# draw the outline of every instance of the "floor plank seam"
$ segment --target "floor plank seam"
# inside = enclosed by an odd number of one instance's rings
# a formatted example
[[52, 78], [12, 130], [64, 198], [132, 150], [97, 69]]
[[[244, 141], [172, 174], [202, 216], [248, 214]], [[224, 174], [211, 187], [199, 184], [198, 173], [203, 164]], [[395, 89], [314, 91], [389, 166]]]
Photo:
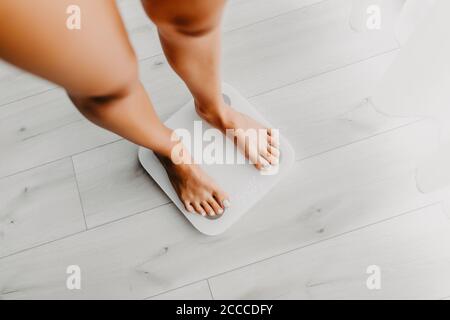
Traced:
[[[5, 103], [0, 104], [0, 108], [8, 106], [8, 105], [16, 103], [33, 97], [43, 94], [47, 93], [56, 89], [60, 88], [62, 87], [57, 86], [53, 86], [48, 88], [47, 88], [42, 91], [37, 92], [30, 95], [25, 96], [20, 98], [9, 101]], [[23, 73], [25, 73], [29, 75], [31, 75], [32, 74], [26, 71], [23, 71]]]
[[118, 139], [92, 147], [82, 151], [69, 154], [59, 158], [48, 161], [42, 163], [29, 168], [24, 169], [2, 176], [0, 176], [0, 180], [14, 176], [18, 174], [24, 173], [31, 170], [35, 169], [66, 159], [70, 157], [76, 156], [105, 146], [124, 140], [123, 138], [118, 138]]
[[131, 218], [140, 214], [150, 213], [154, 210], [164, 206], [171, 205], [173, 202], [168, 202], [163, 204], [162, 204], [150, 209], [143, 210], [132, 214], [128, 216], [124, 217], [111, 221], [89, 228], [88, 226], [86, 230], [79, 231], [48, 241], [22, 249], [0, 257], [0, 261], [3, 259], [31, 250], [36, 249], [40, 247], [54, 243], [58, 241], [62, 240], [79, 235], [85, 232], [92, 231], [102, 227], [107, 226], [110, 224], [115, 223]]
[[209, 278], [207, 279], [206, 280], [208, 287], [211, 297], [212, 300], [215, 300], [212, 290], [210, 283]]
[[399, 40], [397, 32], [394, 31], [394, 38], [400, 49], [401, 48], [403, 47], [403, 46], [400, 40]]
[[70, 238], [70, 237], [78, 235], [82, 233], [87, 232], [87, 230], [83, 230], [81, 231], [77, 231], [52, 240], [43, 242], [23, 249], [17, 250], [19, 251], [12, 252], [6, 255], [0, 256], [0, 262], [4, 259], [29, 251], [48, 245], [49, 245], [58, 241], [59, 241]]
[[306, 10], [332, 0], [324, 0], [313, 3], [297, 8], [269, 17], [265, 18], [261, 20], [255, 21], [249, 24], [244, 25], [224, 31], [224, 33], [230, 33], [236, 31], [237, 31], [266, 22], [295, 12], [300, 11]]
[[165, 294], [169, 294], [167, 293], [173, 292], [177, 290], [185, 288], [192, 285], [197, 284], [201, 282], [205, 281], [205, 279], [201, 279], [203, 280], [194, 281], [172, 289], [157, 293], [158, 294], [151, 295], [144, 298], [141, 300], [148, 300], [159, 296]]
[[103, 223], [96, 225], [92, 227], [88, 227], [86, 231], [94, 230], [101, 227], [106, 226], [113, 223], [117, 223], [117, 222], [131, 218], [138, 215], [147, 213], [149, 214], [154, 210], [162, 207], [165, 206], [173, 204], [172, 200], [167, 202], [153, 207], [151, 207], [146, 209], [140, 210], [129, 215], [119, 218]]
[[355, 140], [345, 144], [313, 154], [309, 156], [297, 159], [296, 158], [296, 162], [302, 162], [327, 153], [330, 152], [353, 145], [354, 144], [360, 143], [370, 139], [372, 139], [382, 135], [390, 133], [394, 131], [399, 130], [406, 127], [414, 125], [422, 121], [426, 121], [428, 119], [424, 118], [422, 119], [418, 119], [408, 123], [382, 131], [379, 132], [357, 140]]
[[274, 87], [245, 97], [248, 99], [250, 99], [258, 97], [274, 91], [282, 89], [286, 87], [292, 86], [314, 79], [318, 77], [323, 76], [329, 73], [338, 71], [352, 66], [358, 64], [363, 63], [369, 60], [398, 51], [401, 48], [397, 47], [385, 51], [351, 62], [338, 67], [332, 68], [328, 70], [321, 72], [302, 78], [286, 83], [280, 86]]
[[73, 173], [76, 185], [77, 193], [78, 193], [78, 197], [80, 204], [82, 212], [84, 224], [85, 226], [85, 231], [89, 229], [88, 228], [86, 216], [84, 207], [80, 191], [78, 179], [76, 172], [74, 161], [72, 155], [70, 158], [72, 165]]

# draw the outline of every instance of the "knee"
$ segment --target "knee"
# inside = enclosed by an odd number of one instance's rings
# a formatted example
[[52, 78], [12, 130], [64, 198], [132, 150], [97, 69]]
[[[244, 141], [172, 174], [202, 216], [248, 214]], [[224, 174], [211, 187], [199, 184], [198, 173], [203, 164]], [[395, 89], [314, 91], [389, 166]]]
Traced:
[[220, 25], [223, 8], [225, 2], [223, 0], [213, 1], [203, 1], [195, 0], [191, 2], [183, 0], [162, 2], [161, 0], [142, 0], [144, 8], [147, 14], [160, 30], [166, 32], [175, 32], [187, 36], [197, 37], [205, 35], [218, 28]]
[[93, 90], [87, 95], [87, 97], [100, 102], [105, 100], [123, 97], [129, 93], [133, 86], [135, 86], [139, 81], [138, 63], [136, 57], [133, 56], [122, 59], [118, 61], [106, 72], [97, 80], [99, 84], [98, 86], [93, 86]]
[[134, 56], [119, 62], [109, 70], [106, 72], [98, 72], [97, 75], [88, 80], [86, 84], [86, 88], [80, 92], [67, 91], [70, 97], [80, 111], [85, 114], [87, 113], [100, 116], [104, 112], [105, 108], [101, 108], [101, 106], [106, 106], [125, 98], [130, 95], [130, 94], [139, 83], [138, 66], [137, 60]]
[[170, 27], [175, 31], [180, 34], [185, 36], [196, 37], [200, 37], [206, 35], [210, 33], [218, 27], [219, 22], [212, 19], [204, 18], [203, 17], [199, 18], [192, 18], [181, 16], [175, 16], [170, 22]]

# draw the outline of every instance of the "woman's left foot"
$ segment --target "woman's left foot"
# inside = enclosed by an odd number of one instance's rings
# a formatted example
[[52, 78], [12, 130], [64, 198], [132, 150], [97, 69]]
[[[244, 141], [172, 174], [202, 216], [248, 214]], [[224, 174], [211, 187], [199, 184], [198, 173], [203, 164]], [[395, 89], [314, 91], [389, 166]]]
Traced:
[[267, 128], [252, 118], [244, 114], [237, 111], [230, 106], [224, 103], [218, 107], [202, 107], [196, 103], [196, 110], [200, 117], [219, 130], [234, 141], [237, 147], [245, 156], [259, 170], [267, 169], [279, 163], [279, 140], [278, 131], [272, 128]]

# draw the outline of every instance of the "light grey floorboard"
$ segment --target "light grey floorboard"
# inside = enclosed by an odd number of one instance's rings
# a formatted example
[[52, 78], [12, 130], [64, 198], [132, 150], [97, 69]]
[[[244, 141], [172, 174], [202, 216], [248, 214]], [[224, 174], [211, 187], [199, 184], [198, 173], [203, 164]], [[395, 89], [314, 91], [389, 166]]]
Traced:
[[297, 159], [302, 159], [306, 157], [332, 149], [411, 122], [413, 118], [388, 117], [376, 111], [370, 101], [371, 94], [384, 73], [395, 58], [398, 52], [391, 52], [325, 74], [256, 96], [250, 99], [253, 105], [277, 128], [287, 137], [295, 149]]
[[141, 80], [147, 92], [148, 92], [154, 107], [160, 118], [164, 121], [192, 98], [186, 86], [170, 67], [168, 63], [163, 55], [159, 55], [148, 59], [140, 63], [140, 70]]
[[125, 140], [120, 141], [89, 151], [73, 157], [75, 169], [87, 223], [89, 228], [115, 220], [137, 212], [144, 211], [168, 203], [169, 199], [149, 176], [139, 163], [137, 156], [137, 146]]
[[212, 300], [212, 298], [209, 287], [208, 282], [205, 280], [173, 290], [148, 299], [151, 300]]
[[[210, 280], [212, 292], [217, 299], [398, 299], [438, 299], [450, 292], [450, 220], [443, 214], [439, 205], [435, 205], [335, 238], [221, 275]], [[368, 266], [377, 265], [380, 269], [381, 290], [369, 290], [365, 283], [370, 275], [366, 273]]]
[[224, 34], [224, 79], [232, 83], [246, 96], [251, 96], [304, 79], [344, 66], [393, 49], [398, 47], [392, 30], [383, 30], [371, 33], [359, 33], [352, 30], [348, 23], [352, 1], [344, 0], [323, 1], [324, 2], [298, 10], [242, 28]]
[[316, 4], [324, 0], [280, 0], [276, 1], [266, 0], [229, 0], [225, 8], [223, 27], [224, 31], [228, 31], [244, 27], [248, 25], [252, 24], [295, 10], [302, 9], [308, 6]]
[[142, 7], [140, 0], [116, 0], [119, 10], [128, 33], [129, 39], [133, 47], [138, 58], [139, 59], [147, 58], [162, 53], [162, 49], [159, 41], [156, 27], [147, 16]]
[[[156, 209], [151, 213], [136, 215], [132, 218], [119, 221], [64, 239], [17, 254], [0, 260], [0, 297], [5, 299], [31, 297], [38, 298], [67, 298], [71, 299], [84, 298], [130, 298], [141, 299], [176, 288], [183, 284], [170, 286], [171, 279], [155, 278], [139, 266], [147, 260], [164, 257], [167, 252], [166, 247], [171, 245], [172, 241], [180, 241], [188, 235], [198, 238], [204, 238], [188, 226], [188, 222], [180, 217], [173, 205], [167, 205]], [[70, 265], [79, 265], [82, 273], [82, 290], [66, 290], [66, 268]], [[164, 240], [164, 236], [173, 227], [177, 228], [182, 232], [177, 232]], [[31, 253], [36, 259], [30, 264]], [[111, 279], [109, 283], [103, 282], [106, 278]], [[158, 290], [162, 285], [167, 290]], [[162, 224], [157, 221], [162, 218]], [[155, 220], [156, 215], [161, 217]]]
[[[421, 194], [416, 188], [414, 174], [415, 163], [437, 140], [437, 133], [433, 125], [422, 121], [297, 163], [290, 174], [271, 193], [244, 216], [232, 229], [219, 237], [207, 237], [200, 234], [182, 217], [173, 205], [168, 205], [102, 226], [77, 235], [0, 259], [0, 294], [2, 298], [40, 297], [79, 298], [107, 297], [112, 298], [145, 298], [161, 293], [325, 239], [368, 225], [440, 200], [437, 196]], [[82, 291], [68, 291], [65, 287], [65, 268], [70, 264], [78, 264], [87, 275]]]
[[71, 160], [65, 159], [40, 167], [6, 178], [0, 179], [0, 257], [34, 246], [85, 230], [85, 225]]
[[0, 146], [1, 150], [0, 165], [0, 177], [9, 175], [92, 148], [119, 139], [117, 136], [92, 124], [87, 120], [76, 110], [63, 90], [57, 89], [16, 102], [0, 108]]
[[14, 101], [23, 99], [48, 90], [56, 86], [44, 80], [34, 76], [8, 64], [0, 59], [0, 108], [5, 105]]

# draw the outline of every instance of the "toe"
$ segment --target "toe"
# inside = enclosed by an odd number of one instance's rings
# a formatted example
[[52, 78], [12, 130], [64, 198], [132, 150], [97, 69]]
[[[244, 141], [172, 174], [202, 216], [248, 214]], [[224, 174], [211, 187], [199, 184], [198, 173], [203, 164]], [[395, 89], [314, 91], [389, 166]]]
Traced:
[[209, 216], [215, 216], [215, 212], [214, 211], [207, 201], [205, 200], [201, 202], [201, 205], [205, 211]]
[[254, 164], [257, 169], [260, 170], [268, 169], [270, 167], [270, 163], [264, 157], [260, 156], [259, 155], [258, 159], [255, 164]]
[[220, 215], [224, 212], [222, 207], [218, 204], [214, 198], [210, 198], [208, 201], [208, 203], [210, 206], [214, 211], [216, 215]]
[[268, 141], [270, 145], [274, 147], [278, 147], [279, 145], [279, 138], [277, 136], [271, 135], [272, 136], [268, 136]]
[[276, 157], [270, 154], [269, 153], [266, 157], [266, 159], [270, 164], [271, 165], [277, 165], [279, 163], [279, 159]]
[[206, 213], [202, 206], [198, 203], [194, 203], [193, 206], [195, 210], [197, 213], [203, 215], [201, 216], [206, 216]]
[[268, 130], [267, 140], [269, 144], [270, 145], [276, 147], [280, 146], [279, 145], [279, 130], [271, 128], [269, 129]]
[[228, 208], [230, 205], [230, 203], [228, 195], [224, 192], [219, 190], [217, 190], [213, 192], [213, 195], [219, 205], [224, 209]]
[[185, 208], [188, 212], [193, 213], [195, 211], [193, 207], [189, 201], [185, 201], [183, 202], [185, 207]]
[[269, 145], [268, 148], [268, 153], [273, 156], [277, 158], [279, 158], [280, 153], [278, 148], [277, 148], [273, 146]]
[[245, 154], [246, 156], [252, 164], [257, 165], [258, 163], [259, 155], [259, 151], [261, 148], [262, 147], [257, 145], [259, 144], [253, 143], [248, 143], [248, 141], [245, 145]]
[[[260, 156], [262, 158], [268, 162], [270, 163], [269, 159], [270, 157], [268, 152], [266, 151], [263, 150], [265, 149], [261, 149]], [[261, 164], [262, 166], [262, 163]]]
[[270, 149], [274, 147], [268, 146], [267, 147], [261, 150], [261, 156], [271, 165], [277, 165], [279, 161], [277, 156], [271, 153], [270, 150]]

